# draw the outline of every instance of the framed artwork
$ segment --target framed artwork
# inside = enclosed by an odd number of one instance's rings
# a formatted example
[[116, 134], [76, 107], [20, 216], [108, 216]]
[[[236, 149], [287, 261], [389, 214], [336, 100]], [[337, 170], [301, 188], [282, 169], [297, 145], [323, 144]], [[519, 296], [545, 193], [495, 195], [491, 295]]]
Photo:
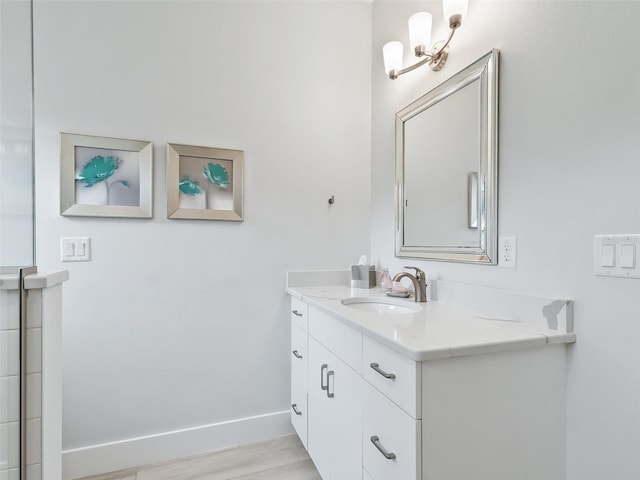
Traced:
[[237, 221], [243, 221], [243, 167], [244, 151], [227, 149], [171, 144], [167, 145], [167, 217], [173, 219], [191, 219]]
[[152, 160], [153, 150], [151, 142], [101, 137], [67, 133], [60, 133], [59, 143], [60, 151], [61, 184], [60, 189], [60, 214], [66, 216], [116, 217], [152, 218]]

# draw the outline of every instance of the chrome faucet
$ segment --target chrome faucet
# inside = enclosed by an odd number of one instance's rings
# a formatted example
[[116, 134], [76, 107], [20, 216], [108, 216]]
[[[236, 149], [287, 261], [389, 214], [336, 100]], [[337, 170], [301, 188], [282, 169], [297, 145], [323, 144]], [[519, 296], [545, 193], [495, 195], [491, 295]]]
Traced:
[[420, 269], [416, 267], [409, 266], [404, 266], [405, 269], [415, 269], [415, 277], [413, 274], [406, 272], [400, 272], [394, 276], [393, 281], [398, 281], [403, 278], [408, 278], [413, 283], [415, 294], [414, 298], [415, 302], [427, 302], [426, 287], [426, 276], [425, 272]]

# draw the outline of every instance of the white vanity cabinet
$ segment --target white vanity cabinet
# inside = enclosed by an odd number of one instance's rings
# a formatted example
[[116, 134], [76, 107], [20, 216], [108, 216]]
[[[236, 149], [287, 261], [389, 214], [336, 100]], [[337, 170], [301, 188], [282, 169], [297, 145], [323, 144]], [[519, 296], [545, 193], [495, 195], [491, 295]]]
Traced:
[[296, 299], [292, 299], [291, 326], [291, 422], [303, 444], [307, 449], [307, 436], [308, 420], [307, 415], [308, 363], [308, 336], [307, 332], [308, 318], [308, 309], [307, 305]]
[[362, 335], [296, 299], [292, 299], [291, 318], [291, 421], [293, 426], [324, 480], [358, 480], [362, 474], [362, 452], [361, 441], [362, 419], [362, 377], [351, 367], [356, 366], [360, 371], [362, 346]]
[[[450, 337], [451, 347], [421, 350], [427, 358], [414, 359], [376, 337], [375, 329], [381, 318], [368, 321], [364, 316], [349, 318], [328, 299], [315, 302], [326, 302], [322, 310], [292, 297], [292, 349], [303, 356], [302, 360], [292, 354], [292, 401], [299, 413], [292, 411], [292, 423], [324, 480], [565, 480], [566, 400], [565, 396], [566, 344], [574, 338], [569, 334], [565, 342], [535, 333], [522, 334], [510, 343], [469, 343], [469, 329], [475, 328], [484, 336], [489, 324], [464, 324], [464, 329]], [[413, 316], [406, 324], [413, 334], [428, 331], [431, 339], [436, 326], [425, 329], [426, 321]], [[513, 335], [514, 325], [509, 325], [498, 333]], [[445, 328], [454, 320], [448, 315]], [[436, 312], [444, 307], [426, 307]], [[336, 315], [328, 315], [332, 308], [336, 308]]]

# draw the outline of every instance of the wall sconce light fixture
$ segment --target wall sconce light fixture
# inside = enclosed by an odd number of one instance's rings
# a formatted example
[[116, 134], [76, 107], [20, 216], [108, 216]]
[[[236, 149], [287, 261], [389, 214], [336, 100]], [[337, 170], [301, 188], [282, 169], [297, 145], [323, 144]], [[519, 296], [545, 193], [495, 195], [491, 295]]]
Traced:
[[385, 70], [390, 79], [394, 80], [399, 76], [427, 64], [433, 71], [439, 71], [444, 65], [448, 57], [449, 45], [456, 30], [462, 25], [462, 21], [466, 16], [468, 8], [468, 0], [443, 0], [443, 6], [444, 16], [449, 25], [450, 32], [446, 41], [437, 41], [430, 50], [426, 49], [430, 42], [432, 22], [432, 15], [427, 12], [420, 12], [411, 16], [408, 21], [410, 45], [414, 52], [415, 56], [423, 59], [408, 67], [402, 69], [403, 57], [403, 44], [398, 41], [393, 41], [384, 45], [383, 52]]

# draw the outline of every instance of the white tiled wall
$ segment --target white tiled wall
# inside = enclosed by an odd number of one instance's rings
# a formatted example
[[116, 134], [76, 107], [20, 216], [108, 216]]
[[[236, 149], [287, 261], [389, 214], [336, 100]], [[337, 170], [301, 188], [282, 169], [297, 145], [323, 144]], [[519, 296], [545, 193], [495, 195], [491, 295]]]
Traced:
[[[20, 320], [19, 313], [19, 292], [15, 290], [0, 290], [0, 480], [19, 480], [20, 447], [20, 381], [19, 376], [20, 368], [19, 329]], [[27, 480], [41, 480], [41, 384], [41, 317], [37, 315], [30, 319], [27, 330], [27, 428]]]
[[17, 478], [17, 468], [19, 464], [19, 392], [20, 388], [19, 373], [20, 358], [19, 353], [19, 293], [15, 290], [0, 290], [0, 476], [1, 480]]

